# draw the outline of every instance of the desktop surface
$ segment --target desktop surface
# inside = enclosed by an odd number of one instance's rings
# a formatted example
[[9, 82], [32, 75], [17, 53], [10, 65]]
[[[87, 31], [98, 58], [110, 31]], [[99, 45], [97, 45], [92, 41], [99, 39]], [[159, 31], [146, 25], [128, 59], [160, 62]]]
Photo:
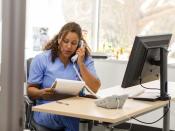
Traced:
[[96, 106], [94, 102], [96, 100], [94, 99], [87, 98], [81, 97], [74, 97], [70, 98], [53, 102], [46, 104], [36, 106], [31, 109], [34, 111], [44, 112], [51, 113], [61, 115], [69, 116], [74, 117], [85, 119], [94, 120], [104, 122], [114, 123], [119, 122], [125, 121], [129, 119], [131, 118], [129, 117], [135, 117], [147, 112], [151, 111], [164, 106], [169, 103], [167, 102], [169, 101], [157, 101], [155, 102], [139, 101], [131, 99], [127, 99], [122, 109], [106, 109], [99, 107]]
[[[34, 111], [45, 112], [55, 114], [62, 115], [79, 118], [83, 119], [94, 120], [99, 122], [103, 124], [103, 122], [111, 123], [112, 124], [108, 126], [111, 126], [122, 123], [134, 117], [140, 116], [152, 111], [153, 111], [159, 108], [164, 107], [163, 113], [167, 112], [169, 101], [157, 101], [153, 102], [145, 101], [140, 101], [131, 99], [127, 99], [122, 109], [106, 109], [99, 107], [98, 107], [94, 104], [95, 99], [86, 98], [82, 97], [71, 97], [73, 98], [64, 99], [59, 101], [55, 101], [50, 103], [45, 104], [36, 106], [31, 109]], [[168, 91], [171, 97], [171, 101], [175, 101], [175, 82], [168, 82]], [[169, 130], [169, 126], [170, 116], [168, 112], [167, 114], [164, 118], [163, 131], [167, 131]], [[147, 86], [158, 87], [159, 83], [159, 81], [152, 81], [154, 82], [146, 83]]]

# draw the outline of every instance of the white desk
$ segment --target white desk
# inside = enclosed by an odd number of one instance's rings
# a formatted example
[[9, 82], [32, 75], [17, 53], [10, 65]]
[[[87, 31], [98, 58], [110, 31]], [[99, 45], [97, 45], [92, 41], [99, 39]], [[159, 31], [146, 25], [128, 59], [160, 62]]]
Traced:
[[[167, 112], [168, 108], [168, 101], [160, 101], [152, 102], [140, 101], [129, 99], [127, 100], [122, 109], [107, 109], [101, 108], [96, 106], [94, 102], [96, 100], [92, 99], [79, 97], [73, 97], [68, 99], [60, 100], [62, 103], [53, 102], [41, 105], [36, 106], [31, 109], [34, 111], [44, 112], [74, 117], [91, 120], [95, 120], [95, 121], [111, 123], [110, 127], [114, 125], [119, 124], [128, 120], [132, 117], [136, 117], [142, 115], [159, 108], [164, 107], [164, 112]], [[170, 118], [169, 113], [169, 111], [164, 119], [163, 129], [164, 131], [168, 131], [169, 129], [169, 120]], [[175, 100], [175, 88], [173, 90], [173, 86], [175, 87], [175, 83], [169, 83], [170, 94], [172, 95], [173, 100]], [[158, 86], [159, 82], [155, 81], [150, 83], [149, 84], [153, 85]]]

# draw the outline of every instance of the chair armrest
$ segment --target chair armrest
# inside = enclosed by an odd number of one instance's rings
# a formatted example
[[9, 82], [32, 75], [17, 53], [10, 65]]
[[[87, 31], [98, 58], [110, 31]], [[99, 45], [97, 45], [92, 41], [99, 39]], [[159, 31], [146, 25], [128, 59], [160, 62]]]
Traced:
[[32, 101], [29, 97], [25, 95], [24, 98], [26, 104], [29, 105], [34, 105], [34, 101]]
[[25, 128], [31, 128], [31, 123], [33, 116], [32, 106], [35, 105], [35, 102], [31, 100], [28, 96], [25, 95], [24, 97], [25, 109]]

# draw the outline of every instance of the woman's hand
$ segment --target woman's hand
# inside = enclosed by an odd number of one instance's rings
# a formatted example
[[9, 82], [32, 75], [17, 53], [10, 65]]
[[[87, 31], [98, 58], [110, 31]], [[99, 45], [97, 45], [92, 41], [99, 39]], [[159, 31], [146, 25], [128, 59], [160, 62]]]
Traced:
[[53, 91], [55, 90], [51, 88], [50, 87], [42, 89], [40, 89], [34, 86], [29, 86], [27, 90], [28, 91], [28, 95], [33, 99], [37, 99], [50, 100], [56, 100], [68, 98], [73, 96], [71, 95], [61, 94], [57, 92]]
[[41, 98], [45, 100], [58, 100], [68, 98], [73, 96], [74, 95], [61, 94], [54, 91], [54, 89], [50, 88], [45, 88], [40, 90], [41, 92]]
[[77, 64], [79, 65], [83, 63], [84, 62], [85, 52], [85, 47], [80, 47], [82, 48], [78, 48], [76, 52], [76, 54], [78, 54]]
[[51, 88], [43, 88], [45, 89], [40, 89], [40, 98], [45, 99], [45, 100], [52, 99], [55, 93], [55, 91]]

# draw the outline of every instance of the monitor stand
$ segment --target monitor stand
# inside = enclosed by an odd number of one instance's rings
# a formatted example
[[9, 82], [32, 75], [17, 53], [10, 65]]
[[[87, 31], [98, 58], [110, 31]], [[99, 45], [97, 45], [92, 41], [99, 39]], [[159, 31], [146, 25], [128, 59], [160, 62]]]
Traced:
[[164, 48], [160, 48], [160, 95], [159, 100], [169, 100], [170, 98], [170, 96], [166, 93], [168, 92], [168, 88], [167, 73], [167, 60], [168, 50]]
[[152, 101], [163, 100], [161, 101], [169, 100], [171, 99], [169, 95], [167, 94], [168, 90], [167, 72], [167, 56], [168, 52], [167, 49], [163, 48], [160, 48], [160, 59], [159, 61], [155, 61], [155, 60], [150, 61], [152, 65], [160, 66], [160, 93], [156, 94], [155, 93], [155, 92], [150, 93], [152, 92], [146, 93], [148, 92], [146, 92], [138, 96], [132, 97], [133, 99], [138, 100], [148, 101]]

